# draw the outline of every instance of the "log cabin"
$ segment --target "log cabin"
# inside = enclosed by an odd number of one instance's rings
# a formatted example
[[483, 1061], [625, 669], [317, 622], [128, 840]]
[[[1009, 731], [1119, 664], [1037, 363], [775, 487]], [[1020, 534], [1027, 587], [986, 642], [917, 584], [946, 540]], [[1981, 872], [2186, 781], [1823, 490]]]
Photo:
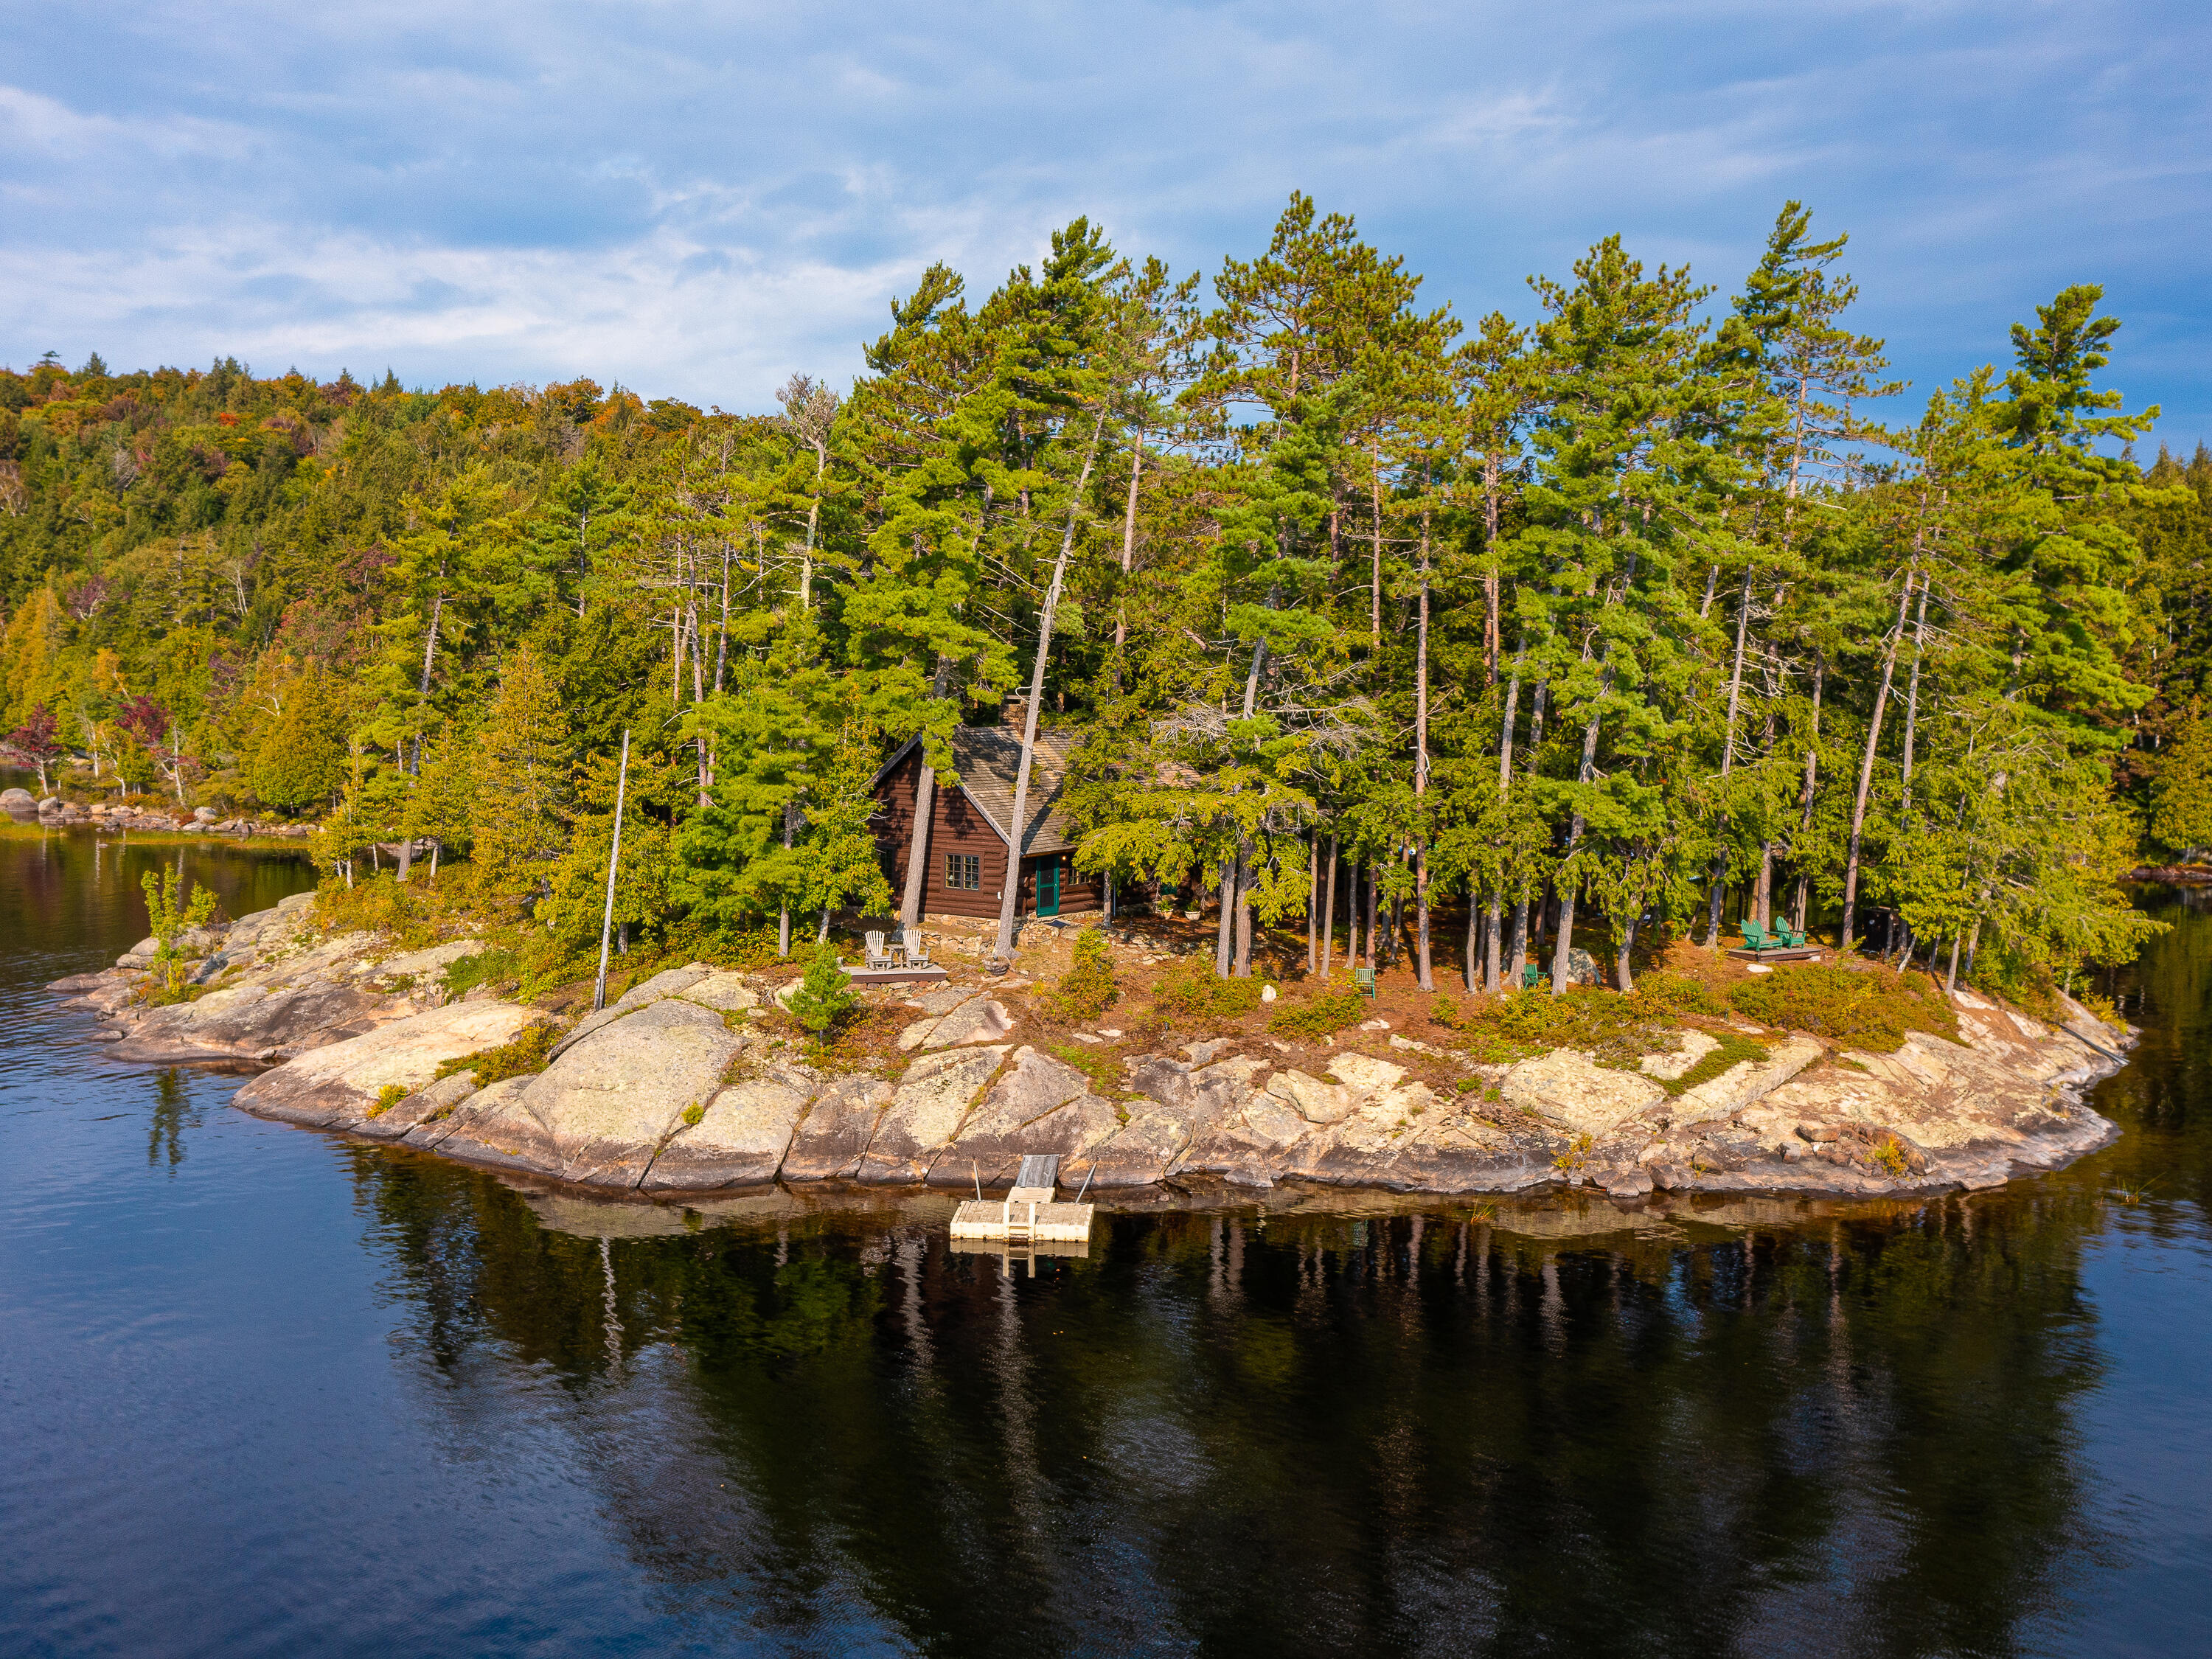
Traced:
[[[999, 915], [1011, 842], [1010, 823], [1021, 747], [1017, 732], [1003, 727], [960, 727], [951, 743], [957, 778], [940, 773], [934, 778], [926, 831], [922, 914], [995, 918]], [[1033, 762], [1016, 915], [1046, 918], [1099, 909], [1103, 903], [1101, 878], [1074, 870], [1077, 828], [1060, 804], [1073, 738], [1067, 733], [1039, 732]], [[894, 896], [903, 897], [923, 761], [923, 746], [916, 738], [890, 757], [874, 778], [872, 791], [880, 808], [872, 823], [883, 866]]]

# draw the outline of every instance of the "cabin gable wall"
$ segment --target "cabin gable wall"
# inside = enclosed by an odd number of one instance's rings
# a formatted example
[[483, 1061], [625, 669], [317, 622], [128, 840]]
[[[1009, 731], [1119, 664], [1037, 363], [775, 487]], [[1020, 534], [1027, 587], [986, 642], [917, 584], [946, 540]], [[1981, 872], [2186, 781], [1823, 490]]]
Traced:
[[[1007, 861], [1006, 842], [958, 787], [940, 774], [933, 791], [922, 904], [922, 913], [994, 918], [999, 915]], [[896, 901], [904, 896], [908, 853], [919, 787], [921, 753], [918, 747], [902, 758], [876, 785], [877, 813], [871, 822], [881, 864]], [[1069, 852], [1024, 858], [1017, 914], [1035, 914], [1036, 866], [1047, 860], [1056, 861], [1061, 871], [1060, 915], [1098, 909], [1103, 904], [1103, 890], [1098, 877], [1077, 873]], [[973, 890], [946, 886], [948, 854], [974, 855], [980, 864], [980, 885]]]

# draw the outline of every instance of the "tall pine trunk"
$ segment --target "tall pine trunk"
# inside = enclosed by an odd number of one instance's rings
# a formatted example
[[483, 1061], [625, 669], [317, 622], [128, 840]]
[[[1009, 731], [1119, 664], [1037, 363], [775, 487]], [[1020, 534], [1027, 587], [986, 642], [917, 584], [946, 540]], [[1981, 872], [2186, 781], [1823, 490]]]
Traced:
[[[1502, 864], [1498, 878], [1491, 891], [1485, 925], [1485, 989], [1492, 994], [1498, 991], [1500, 969], [1500, 928], [1504, 874]], [[1510, 682], [1501, 727], [1498, 797], [1502, 812], [1505, 808], [1510, 792], [1515, 722], [1516, 719], [1520, 679], [1517, 669]], [[1470, 898], [1470, 924], [1472, 927], [1472, 895]]]
[[1900, 823], [1911, 817], [1918, 696], [1922, 664], [1924, 654], [1925, 623], [1929, 579], [1925, 574], [1922, 574], [1915, 626], [1913, 657], [1908, 680], [1902, 758], [1902, 790]]
[[[1553, 995], [1563, 994], [1568, 982], [1573, 923], [1580, 881], [1570, 880], [1559, 884], [1559, 913], [1554, 945], [1552, 971]], [[1577, 775], [1577, 783], [1586, 786], [1594, 780], [1595, 755], [1601, 725], [1600, 716], [1594, 714], [1585, 727], [1582, 758]], [[1586, 827], [1585, 816], [1579, 805], [1571, 816], [1564, 863], [1572, 859]]]
[[1071, 494], [1066, 524], [1039, 620], [1039, 635], [1024, 716], [1023, 738], [1009, 829], [1008, 868], [1002, 891], [998, 931], [990, 969], [1003, 974], [1011, 964], [1015, 915], [1018, 900], [1021, 860], [1027, 830], [1026, 812], [1037, 726], [1055, 614], [1063, 591], [1083, 496], [1096, 457], [1104, 417], [1103, 409], [1096, 417], [1079, 477]]
[[[1421, 564], [1418, 602], [1416, 669], [1416, 759], [1414, 785], [1417, 801], [1425, 803], [1430, 763], [1428, 750], [1428, 651], [1430, 619], [1431, 520], [1425, 509], [1422, 520]], [[1427, 836], [1425, 819], [1418, 827], [1414, 850], [1417, 949], [1417, 983], [1423, 992], [1434, 992], [1431, 953], [1430, 880], [1426, 854]]]
[[1896, 658], [1917, 567], [1910, 567], [1900, 598], [1897, 620], [1888, 637], [1881, 678], [1870, 719], [1854, 804], [1846, 864], [1838, 950], [1851, 950], [1856, 932], [1857, 890], [1863, 829], [1881, 727], [1893, 681]]
[[[1746, 644], [1753, 568], [1747, 561], [1740, 594], [1738, 619], [1727, 709], [1721, 775], [1724, 782], [1732, 770]], [[1711, 878], [1705, 948], [1717, 949], [1723, 902], [1726, 857], [1723, 852], [1716, 852]]]
[[[1801, 797], [1800, 842], [1809, 837], [1815, 805], [1820, 724], [1825, 676], [1825, 656], [1816, 649], [1811, 726], [1806, 756], [1805, 774]], [[1805, 867], [1800, 848], [1792, 848], [1792, 856], [1798, 867], [1792, 927], [1801, 933], [1806, 929], [1809, 900], [1809, 872]]]
[[1338, 837], [1333, 834], [1329, 838], [1329, 848], [1324, 890], [1319, 975], [1325, 983], [1330, 973], [1334, 939], [1334, 920], [1337, 882]]

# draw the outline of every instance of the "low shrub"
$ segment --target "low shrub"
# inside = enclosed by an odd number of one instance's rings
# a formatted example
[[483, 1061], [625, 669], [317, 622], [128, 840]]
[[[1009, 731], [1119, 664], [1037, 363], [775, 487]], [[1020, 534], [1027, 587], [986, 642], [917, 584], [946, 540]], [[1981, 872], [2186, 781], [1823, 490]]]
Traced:
[[1732, 988], [1729, 1002], [1735, 1011], [1775, 1029], [1801, 1030], [1875, 1053], [1889, 1053], [1901, 1046], [1908, 1031], [1918, 1030], [1956, 1040], [1957, 1018], [1939, 988], [1924, 977], [1907, 977], [1877, 963], [1856, 969], [1837, 966], [1778, 967], [1771, 974], [1749, 977]]
[[1220, 979], [1203, 969], [1192, 969], [1162, 978], [1153, 992], [1158, 1006], [1170, 1012], [1189, 1018], [1231, 1018], [1255, 1012], [1261, 1004], [1261, 982], [1255, 978]]
[[495, 947], [456, 959], [446, 969], [444, 980], [448, 994], [456, 999], [480, 984], [496, 988], [516, 982], [521, 968], [514, 951]]
[[1268, 1030], [1279, 1035], [1317, 1037], [1350, 1028], [1359, 1022], [1370, 1006], [1367, 998], [1354, 992], [1324, 994], [1278, 1009], [1268, 1020]]
[[838, 1026], [848, 1022], [862, 1004], [853, 989], [833, 945], [824, 944], [815, 948], [799, 984], [790, 999], [789, 1010], [794, 1018], [818, 1041], [827, 1038]]
[[1111, 957], [1103, 937], [1094, 929], [1085, 928], [1077, 935], [1073, 950], [1074, 962], [1069, 972], [1060, 979], [1053, 1000], [1062, 1017], [1073, 1021], [1095, 1018], [1120, 998]]
[[1490, 1007], [1464, 1018], [1459, 1029], [1468, 1036], [1466, 1046], [1480, 1059], [1498, 1064], [1565, 1047], [1589, 1052], [1599, 1065], [1630, 1069], [1644, 1054], [1671, 1051], [1679, 1047], [1679, 1036], [1664, 1018], [1633, 997], [1589, 988], [1577, 988], [1561, 996], [1540, 988], [1504, 995]]
[[367, 1116], [372, 1119], [381, 1115], [404, 1100], [410, 1091], [403, 1085], [385, 1085], [379, 1091], [376, 1103], [367, 1113]]
[[443, 1062], [437, 1069], [436, 1077], [441, 1079], [465, 1071], [472, 1073], [475, 1085], [480, 1089], [511, 1078], [532, 1074], [544, 1070], [550, 1050], [559, 1039], [561, 1030], [550, 1022], [534, 1022], [506, 1044]]
[[1649, 973], [1637, 981], [1633, 999], [1656, 1014], [1694, 1014], [1718, 1018], [1728, 1012], [1728, 1002], [1723, 992], [1704, 979], [1670, 972]]
[[2104, 1024], [2118, 1030], [2124, 1023], [2117, 1004], [2112, 999], [2097, 993], [2085, 990], [2075, 997], [2075, 1000]]
[[423, 878], [400, 884], [393, 872], [386, 872], [360, 879], [349, 887], [336, 878], [325, 878], [319, 887], [313, 913], [315, 922], [327, 933], [362, 931], [375, 933], [411, 949], [428, 945], [434, 938], [437, 924], [449, 914], [445, 900]]

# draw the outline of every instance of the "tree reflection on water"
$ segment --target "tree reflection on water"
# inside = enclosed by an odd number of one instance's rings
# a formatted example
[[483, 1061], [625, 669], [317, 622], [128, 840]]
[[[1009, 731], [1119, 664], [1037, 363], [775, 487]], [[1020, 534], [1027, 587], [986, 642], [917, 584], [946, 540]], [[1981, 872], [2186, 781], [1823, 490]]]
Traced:
[[155, 1098], [149, 1125], [148, 1165], [157, 1166], [166, 1153], [167, 1166], [173, 1172], [185, 1158], [183, 1131], [199, 1127], [200, 1109], [191, 1099], [179, 1069], [172, 1066], [154, 1074]]
[[1033, 1279], [948, 1249], [944, 1231], [886, 1207], [787, 1202], [781, 1216], [659, 1237], [592, 1237], [546, 1228], [524, 1197], [481, 1173], [364, 1151], [356, 1166], [414, 1319], [407, 1339], [456, 1412], [474, 1418], [526, 1376], [555, 1388], [638, 1562], [700, 1617], [970, 1652], [1117, 1647], [1297, 1651], [1540, 1644], [1624, 1652], [1784, 1646], [2002, 1653], [2023, 1613], [2047, 1610], [2089, 1555], [2068, 1411], [2098, 1372], [2077, 1257], [2097, 1205], [2087, 1192], [1936, 1202], [1900, 1212], [1675, 1217], [1607, 1235], [1550, 1237], [1531, 1215], [1195, 1213], [1114, 1217], [1086, 1260], [1041, 1260]]

